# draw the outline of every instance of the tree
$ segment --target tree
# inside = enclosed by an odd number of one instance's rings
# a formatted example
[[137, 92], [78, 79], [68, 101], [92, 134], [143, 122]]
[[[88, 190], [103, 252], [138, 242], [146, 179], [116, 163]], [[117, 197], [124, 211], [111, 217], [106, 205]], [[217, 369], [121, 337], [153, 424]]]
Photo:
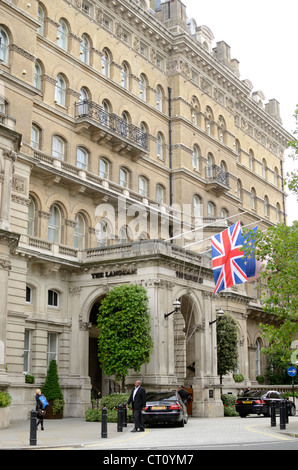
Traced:
[[122, 389], [124, 389], [125, 378], [129, 369], [133, 369], [138, 373], [143, 364], [148, 363], [153, 349], [153, 341], [151, 337], [150, 314], [148, 304], [149, 302], [146, 290], [142, 286], [134, 285], [125, 285], [113, 288], [104, 299], [99, 309], [98, 320], [98, 325], [100, 331], [98, 341], [98, 355], [99, 361], [105, 372], [108, 376], [115, 375], [117, 380], [122, 380]]
[[217, 321], [217, 352], [218, 370], [218, 374], [220, 377], [220, 382], [222, 385], [222, 376], [237, 369], [238, 361], [238, 346], [237, 323], [233, 316], [227, 313], [221, 317]]
[[[294, 137], [291, 141], [289, 141], [288, 146], [293, 150], [292, 157], [294, 161], [297, 161], [298, 157], [298, 142], [297, 138], [295, 138], [298, 134], [298, 105], [296, 105], [297, 107], [294, 116], [296, 120], [296, 129], [293, 133]], [[288, 173], [286, 182], [288, 186], [288, 188], [296, 194], [298, 200], [298, 170], [294, 170], [290, 172], [292, 173]]]
[[64, 408], [64, 401], [62, 392], [60, 387], [57, 366], [56, 360], [50, 360], [49, 367], [47, 373], [46, 381], [42, 387], [42, 393], [44, 394], [48, 401], [53, 400], [52, 406], [52, 410], [54, 416], [57, 413], [62, 412]]
[[262, 268], [259, 281], [262, 291], [263, 310], [272, 316], [270, 324], [260, 324], [263, 334], [267, 339], [270, 346], [263, 349], [264, 352], [276, 355], [280, 361], [289, 362], [291, 354], [291, 343], [298, 333], [298, 278], [297, 274], [298, 266], [298, 221], [295, 221], [292, 226], [286, 226], [283, 224], [271, 227], [265, 232], [258, 231], [256, 237], [254, 248], [245, 246], [244, 250], [250, 257], [254, 256], [258, 261], [262, 263]]

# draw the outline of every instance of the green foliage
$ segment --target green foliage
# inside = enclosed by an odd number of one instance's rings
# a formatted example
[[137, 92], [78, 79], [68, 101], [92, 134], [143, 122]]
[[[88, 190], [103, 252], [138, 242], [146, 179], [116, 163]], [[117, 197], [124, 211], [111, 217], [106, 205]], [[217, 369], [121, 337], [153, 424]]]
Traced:
[[235, 319], [231, 315], [227, 313], [217, 320], [217, 353], [218, 369], [218, 373], [222, 380], [222, 376], [234, 371], [237, 367], [238, 359], [238, 345], [237, 324]]
[[[103, 397], [100, 401], [100, 409], [90, 409], [86, 410], [85, 415], [86, 421], [97, 422], [101, 422], [102, 416], [102, 408], [105, 407], [107, 408], [107, 416], [108, 422], [117, 423], [118, 411], [117, 409], [120, 403], [122, 405], [128, 401], [130, 394], [110, 394], [112, 395], [107, 395]], [[127, 421], [132, 423], [132, 413], [131, 409], [127, 409]]]
[[62, 411], [64, 408], [64, 401], [62, 392], [60, 387], [56, 361], [51, 359], [49, 366], [45, 383], [42, 387], [42, 392], [45, 396], [48, 401], [53, 399], [53, 414]]
[[[291, 344], [298, 334], [298, 278], [297, 274], [298, 262], [298, 221], [295, 221], [292, 226], [286, 226], [282, 224], [270, 228], [265, 232], [258, 231], [255, 244], [255, 253], [256, 259], [263, 263], [263, 267], [260, 278], [259, 283], [262, 289], [262, 298], [264, 311], [271, 315], [271, 321], [266, 324], [260, 325], [264, 335], [271, 347], [264, 348], [264, 352], [269, 356], [274, 354], [285, 364], [290, 363], [291, 349]], [[244, 251], [249, 256], [253, 255], [251, 248], [245, 246]]]
[[242, 382], [244, 379], [244, 378], [243, 374], [239, 374], [241, 373], [237, 374], [233, 374], [233, 378], [236, 383]]
[[4, 407], [8, 407], [10, 405], [11, 401], [11, 397], [8, 392], [6, 392], [2, 390], [0, 390], [0, 408]]
[[25, 376], [25, 383], [33, 384], [35, 379], [35, 377], [33, 375], [27, 374]]
[[142, 286], [134, 285], [125, 285], [116, 287], [109, 292], [103, 301], [99, 309], [98, 324], [100, 331], [98, 341], [98, 358], [105, 373], [110, 376], [115, 375], [117, 380], [124, 381], [129, 369], [133, 369], [138, 372], [143, 364], [148, 363], [153, 349], [153, 341], [151, 337], [151, 319], [148, 304], [148, 298], [146, 290]]
[[[298, 158], [298, 141], [296, 137], [297, 135], [298, 137], [298, 105], [296, 105], [297, 107], [294, 116], [296, 119], [296, 130], [292, 133], [294, 134], [294, 138], [288, 143], [288, 146], [293, 150], [292, 157], [295, 162]], [[294, 170], [287, 174], [287, 178], [285, 182], [288, 186], [289, 190], [296, 194], [298, 201], [298, 174], [297, 170]]]
[[224, 407], [224, 416], [228, 416], [231, 417], [235, 416], [239, 416], [240, 415], [236, 412], [235, 405], [237, 399], [234, 395], [230, 394], [223, 394], [221, 397]]

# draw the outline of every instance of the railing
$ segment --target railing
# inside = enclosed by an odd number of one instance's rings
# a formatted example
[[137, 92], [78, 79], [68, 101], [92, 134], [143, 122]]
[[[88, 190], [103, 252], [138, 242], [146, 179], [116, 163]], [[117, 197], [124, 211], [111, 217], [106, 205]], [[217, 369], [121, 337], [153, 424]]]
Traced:
[[220, 167], [216, 165], [211, 165], [213, 166], [207, 166], [206, 169], [206, 180], [218, 183], [226, 186], [229, 187], [229, 173], [224, 170]]
[[141, 129], [134, 125], [128, 123], [122, 118], [112, 113], [108, 113], [104, 108], [94, 103], [87, 100], [83, 100], [75, 104], [75, 117], [76, 119], [85, 117], [89, 118], [98, 123], [103, 127], [106, 128], [144, 148], [147, 149], [148, 145], [148, 138], [147, 133], [144, 133]]

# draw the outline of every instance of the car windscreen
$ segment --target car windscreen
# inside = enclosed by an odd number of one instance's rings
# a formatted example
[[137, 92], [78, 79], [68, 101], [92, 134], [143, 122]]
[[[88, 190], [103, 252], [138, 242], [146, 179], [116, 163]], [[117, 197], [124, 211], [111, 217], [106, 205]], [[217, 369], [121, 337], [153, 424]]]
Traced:
[[175, 401], [177, 400], [175, 392], [163, 392], [159, 393], [155, 392], [148, 392], [146, 395], [146, 399], [147, 403], [149, 401]]
[[251, 398], [257, 397], [261, 397], [264, 393], [264, 391], [260, 391], [259, 390], [255, 391], [251, 391], [245, 392], [240, 396], [243, 397], [253, 397]]

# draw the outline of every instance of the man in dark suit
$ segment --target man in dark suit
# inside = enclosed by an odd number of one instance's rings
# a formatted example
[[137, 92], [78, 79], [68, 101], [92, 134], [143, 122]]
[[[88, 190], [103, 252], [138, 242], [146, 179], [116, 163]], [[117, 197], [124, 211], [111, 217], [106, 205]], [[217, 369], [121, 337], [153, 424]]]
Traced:
[[128, 401], [127, 406], [132, 402], [133, 416], [135, 426], [132, 432], [140, 432], [144, 431], [144, 426], [143, 422], [142, 409], [144, 409], [146, 405], [146, 393], [145, 389], [141, 387], [141, 383], [138, 379], [135, 383], [135, 387], [132, 391]]

